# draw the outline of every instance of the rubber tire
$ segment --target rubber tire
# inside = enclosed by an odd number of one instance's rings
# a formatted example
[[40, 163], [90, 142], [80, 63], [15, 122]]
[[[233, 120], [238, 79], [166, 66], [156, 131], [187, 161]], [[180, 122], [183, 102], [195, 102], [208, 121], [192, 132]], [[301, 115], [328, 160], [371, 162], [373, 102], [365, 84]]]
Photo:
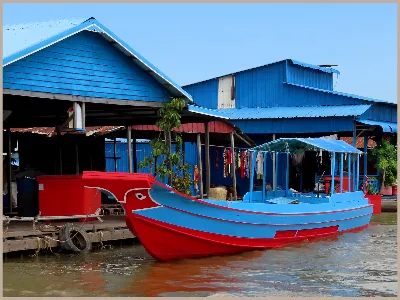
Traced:
[[[76, 253], [83, 252], [85, 253], [91, 251], [92, 247], [92, 244], [88, 235], [87, 232], [79, 228], [74, 227], [74, 224], [68, 223], [63, 226], [59, 232], [59, 240], [63, 242], [60, 243], [62, 249], [69, 252], [74, 252]], [[73, 241], [77, 239], [82, 246], [81, 248], [77, 247]], [[76, 235], [73, 240], [70, 239], [70, 237]]]

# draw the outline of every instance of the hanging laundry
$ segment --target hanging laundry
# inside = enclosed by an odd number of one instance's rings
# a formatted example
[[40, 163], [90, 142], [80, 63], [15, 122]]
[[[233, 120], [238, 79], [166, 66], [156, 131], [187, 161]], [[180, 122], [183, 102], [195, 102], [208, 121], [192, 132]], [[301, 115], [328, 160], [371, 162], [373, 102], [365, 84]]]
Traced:
[[227, 176], [232, 175], [231, 165], [232, 163], [232, 154], [231, 150], [227, 150], [227, 154], [228, 158], [227, 160], [228, 166], [228, 172]]
[[223, 154], [223, 177], [226, 178], [227, 174], [227, 151], [228, 150], [224, 149]]
[[194, 186], [196, 191], [199, 191], [198, 184], [198, 183], [200, 180], [200, 174], [199, 169], [197, 165], [195, 165], [194, 168], [194, 176], [195, 186]]
[[236, 165], [237, 169], [240, 169], [241, 163], [241, 151], [239, 150], [236, 157], [237, 157], [237, 163]]
[[243, 151], [242, 153], [241, 151], [240, 162], [240, 176], [241, 178], [245, 178], [245, 151]]
[[263, 154], [262, 152], [258, 152], [256, 158], [256, 169], [257, 179], [261, 179], [263, 176], [263, 165], [264, 159]]

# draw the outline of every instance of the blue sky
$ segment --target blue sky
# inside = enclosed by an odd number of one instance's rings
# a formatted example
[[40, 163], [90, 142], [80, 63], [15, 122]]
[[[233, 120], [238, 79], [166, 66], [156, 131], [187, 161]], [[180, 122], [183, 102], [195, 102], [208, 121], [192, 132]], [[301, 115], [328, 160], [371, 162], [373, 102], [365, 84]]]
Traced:
[[106, 26], [176, 82], [183, 85], [258, 66], [283, 59], [290, 58], [313, 64], [339, 64], [337, 68], [341, 73], [335, 87], [336, 90], [394, 102], [397, 102], [397, 4], [256, 4], [94, 4], [3, 4], [3, 24], [10, 24], [80, 17], [94, 17]]

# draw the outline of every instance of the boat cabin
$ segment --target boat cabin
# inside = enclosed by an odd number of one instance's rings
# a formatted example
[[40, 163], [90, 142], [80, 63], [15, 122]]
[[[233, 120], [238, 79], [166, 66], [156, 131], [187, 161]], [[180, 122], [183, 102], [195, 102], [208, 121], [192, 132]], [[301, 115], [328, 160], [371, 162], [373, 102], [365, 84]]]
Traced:
[[[312, 204], [329, 203], [349, 201], [353, 199], [359, 199], [360, 193], [359, 188], [359, 166], [360, 156], [363, 152], [343, 141], [324, 138], [281, 138], [276, 140], [260, 145], [251, 149], [250, 172], [250, 191], [244, 195], [243, 201], [251, 203], [284, 204], [290, 204], [307, 203]], [[290, 160], [295, 161], [300, 159], [304, 156], [306, 151], [313, 151], [315, 154], [315, 159], [322, 159], [322, 152], [325, 151], [329, 153], [331, 161], [331, 173], [328, 184], [328, 189], [321, 188], [318, 182], [313, 192], [307, 193], [301, 193], [289, 187], [289, 172]], [[277, 167], [280, 160], [286, 160], [286, 179], [283, 187], [277, 185], [277, 181], [279, 168]], [[254, 184], [255, 176], [262, 181], [261, 188], [255, 189]], [[267, 178], [268, 168], [273, 168], [273, 179]], [[267, 161], [271, 161], [267, 156], [272, 156], [272, 165], [267, 165]], [[322, 178], [324, 174], [317, 174]], [[268, 183], [272, 181], [272, 185]], [[346, 167], [347, 172], [344, 171]]]

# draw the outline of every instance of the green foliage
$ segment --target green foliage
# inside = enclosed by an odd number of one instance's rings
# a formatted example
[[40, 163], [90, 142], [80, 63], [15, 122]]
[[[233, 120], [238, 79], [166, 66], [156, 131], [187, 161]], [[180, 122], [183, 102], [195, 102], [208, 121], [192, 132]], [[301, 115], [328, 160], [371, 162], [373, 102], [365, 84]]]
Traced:
[[[180, 134], [172, 131], [173, 129], [181, 125], [181, 118], [180, 113], [185, 105], [184, 99], [174, 98], [169, 102], [164, 104], [162, 108], [159, 109], [158, 114], [159, 119], [157, 120], [156, 124], [162, 131], [159, 136], [151, 141], [150, 144], [152, 151], [151, 155], [147, 157], [138, 165], [142, 169], [150, 166], [152, 172], [154, 167], [154, 175], [164, 180], [169, 177], [169, 182], [173, 188], [183, 193], [190, 195], [190, 186], [194, 183], [189, 172], [190, 164], [184, 163], [184, 154], [182, 151], [183, 140]], [[157, 166], [155, 162], [161, 158], [161, 162]], [[175, 144], [174, 152], [172, 152], [171, 145]]]
[[397, 151], [396, 147], [389, 142], [385, 140], [383, 140], [381, 145], [373, 149], [373, 154], [377, 156], [378, 160], [377, 167], [381, 170], [382, 174], [382, 184], [387, 187], [396, 185], [397, 179]]

